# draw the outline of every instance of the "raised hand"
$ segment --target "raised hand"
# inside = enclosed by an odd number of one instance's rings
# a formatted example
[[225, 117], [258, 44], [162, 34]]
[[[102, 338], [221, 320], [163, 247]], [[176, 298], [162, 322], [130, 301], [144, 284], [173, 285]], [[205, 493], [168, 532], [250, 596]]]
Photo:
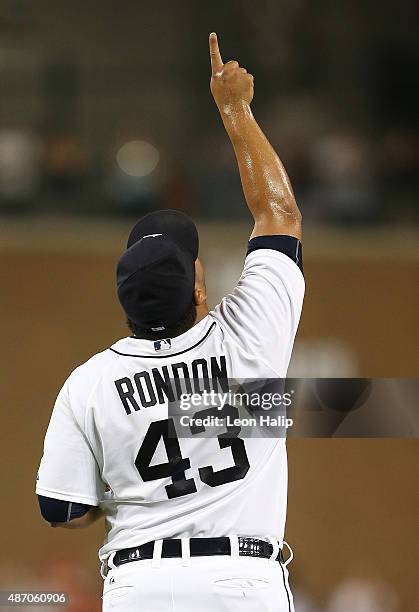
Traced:
[[215, 101], [220, 111], [227, 112], [232, 109], [250, 104], [253, 98], [254, 91], [253, 82], [253, 76], [247, 72], [245, 68], [239, 66], [238, 61], [230, 61], [225, 64], [223, 64], [218, 44], [217, 35], [211, 32], [209, 39], [209, 44], [212, 74], [211, 77], [210, 88]]
[[209, 39], [211, 66], [212, 70], [210, 88], [221, 115], [224, 126], [233, 146], [238, 163], [243, 190], [247, 203], [255, 221], [252, 237], [267, 235], [286, 235], [301, 239], [301, 218], [287, 174], [279, 158], [257, 123], [250, 108], [250, 104], [253, 98], [253, 77], [235, 61], [230, 61], [224, 64], [220, 54], [216, 33], [211, 33]]

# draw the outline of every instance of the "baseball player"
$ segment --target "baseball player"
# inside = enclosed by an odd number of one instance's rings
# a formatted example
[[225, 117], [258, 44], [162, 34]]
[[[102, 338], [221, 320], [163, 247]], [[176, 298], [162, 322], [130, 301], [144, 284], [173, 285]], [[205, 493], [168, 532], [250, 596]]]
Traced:
[[55, 527], [80, 528], [104, 516], [107, 536], [99, 554], [104, 578], [103, 610], [209, 612], [226, 610], [288, 612], [294, 608], [283, 550], [287, 492], [287, 463], [284, 437], [241, 437], [240, 426], [216, 436], [181, 435], [169, 409], [183, 385], [237, 378], [266, 379], [285, 377], [302, 308], [304, 285], [301, 257], [301, 217], [284, 167], [252, 115], [253, 77], [234, 60], [223, 64], [215, 32], [209, 38], [212, 74], [210, 88], [237, 158], [244, 194], [254, 222], [242, 275], [236, 287], [211, 312], [207, 307], [203, 268], [198, 257], [198, 234], [192, 219], [174, 210], [156, 211], [141, 218], [132, 230], [117, 267], [117, 292], [132, 334], [94, 356], [70, 375], [59, 393], [48, 428], [36, 488], [43, 517]]

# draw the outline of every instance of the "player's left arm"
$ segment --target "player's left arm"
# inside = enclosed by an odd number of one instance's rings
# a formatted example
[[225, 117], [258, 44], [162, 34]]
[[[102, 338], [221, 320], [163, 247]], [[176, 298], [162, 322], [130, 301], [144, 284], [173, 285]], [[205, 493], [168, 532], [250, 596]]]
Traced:
[[[103, 498], [105, 486], [101, 478], [99, 466], [83, 426], [83, 414], [80, 410], [77, 390], [80, 388], [77, 380], [72, 387], [71, 376], [58, 395], [45, 438], [44, 452], [38, 474], [36, 488], [41, 514], [45, 520], [53, 526], [73, 529], [89, 526], [103, 515], [99, 507]], [[77, 419], [75, 413], [80, 414]]]
[[102, 517], [103, 513], [100, 507], [52, 498], [38, 495], [38, 501], [42, 517], [53, 527], [60, 527], [68, 529], [75, 529], [88, 527]]
[[68, 529], [77, 529], [84, 528], [88, 527], [97, 521], [98, 519], [103, 518], [103, 513], [99, 507], [96, 507], [89, 510], [87, 514], [82, 517], [73, 519], [67, 522], [63, 523], [58, 522], [56, 523], [50, 523], [52, 527], [60, 527]]

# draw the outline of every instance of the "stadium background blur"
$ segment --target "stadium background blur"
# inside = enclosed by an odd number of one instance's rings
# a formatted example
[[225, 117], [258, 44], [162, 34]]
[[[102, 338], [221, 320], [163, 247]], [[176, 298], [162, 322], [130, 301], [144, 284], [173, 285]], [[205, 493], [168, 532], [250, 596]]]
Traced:
[[[100, 585], [96, 555], [103, 527], [79, 532], [53, 530], [41, 521], [33, 489], [43, 438], [55, 395], [71, 369], [127, 332], [114, 292], [114, 265], [133, 219], [159, 207], [180, 208], [198, 220], [211, 305], [233, 286], [239, 275], [251, 226], [232, 152], [209, 92], [208, 31], [217, 30], [224, 60], [236, 58], [255, 75], [254, 113], [282, 158], [292, 180], [304, 217], [307, 296], [291, 370], [294, 376], [417, 377], [418, 166], [419, 146], [417, 127], [419, 54], [413, 31], [419, 15], [413, 2], [343, 1], [276, 0], [211, 2], [54, 1], [3, 0], [0, 6], [0, 244], [2, 365], [1, 369], [2, 473], [0, 588], [65, 590], [71, 593], [70, 612], [98, 610]], [[401, 612], [418, 610], [417, 501], [412, 493], [417, 482], [417, 440], [395, 439], [294, 439], [289, 441], [290, 483], [287, 537], [296, 552], [291, 572], [299, 612]]]

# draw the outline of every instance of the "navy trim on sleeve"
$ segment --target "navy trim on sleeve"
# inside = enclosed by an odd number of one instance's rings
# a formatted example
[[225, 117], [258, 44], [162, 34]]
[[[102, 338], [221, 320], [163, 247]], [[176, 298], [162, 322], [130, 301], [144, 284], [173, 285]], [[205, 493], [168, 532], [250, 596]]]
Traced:
[[44, 496], [38, 495], [38, 500], [42, 516], [47, 521], [51, 523], [68, 522], [75, 518], [79, 518], [85, 515], [90, 510], [92, 506], [84, 504], [60, 500], [53, 498], [49, 498]]
[[302, 248], [301, 242], [297, 238], [286, 235], [265, 235], [263, 236], [258, 236], [249, 240], [248, 245], [247, 256], [255, 250], [264, 249], [269, 249], [278, 251], [283, 253], [295, 262], [304, 275], [303, 269]]

